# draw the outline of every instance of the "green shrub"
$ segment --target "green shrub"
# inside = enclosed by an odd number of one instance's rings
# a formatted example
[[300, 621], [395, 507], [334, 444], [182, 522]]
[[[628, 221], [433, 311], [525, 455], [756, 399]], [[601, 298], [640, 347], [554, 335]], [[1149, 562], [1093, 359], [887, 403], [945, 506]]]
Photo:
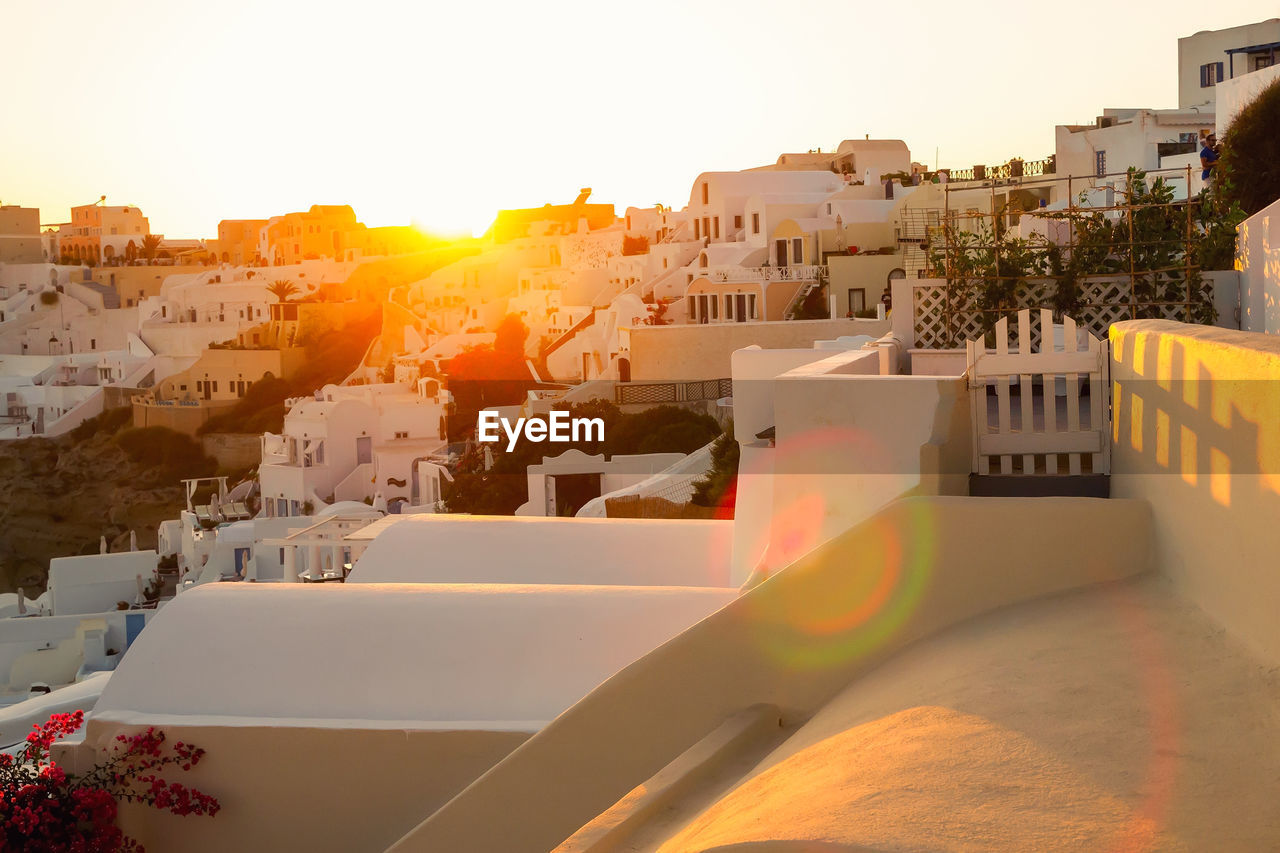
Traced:
[[690, 502], [698, 506], [731, 508], [735, 505], [736, 495], [736, 483], [739, 463], [740, 447], [734, 436], [733, 424], [731, 420], [725, 431], [714, 443], [711, 450], [712, 466], [705, 476], [694, 483], [694, 493]]
[[670, 405], [660, 405], [634, 414], [622, 415], [612, 427], [606, 422], [604, 452], [609, 455], [661, 452], [691, 452], [713, 440], [721, 431], [719, 425], [713, 417], [684, 408]]
[[1252, 215], [1280, 198], [1280, 79], [1273, 82], [1239, 113], [1228, 127], [1223, 137], [1221, 158], [1216, 168], [1218, 189], [1227, 203], [1237, 202], [1246, 215]]
[[205, 455], [199, 441], [185, 434], [160, 426], [125, 429], [116, 436], [115, 442], [135, 464], [157, 470], [158, 479], [172, 479], [210, 476], [216, 469], [216, 462]]
[[132, 405], [118, 408], [109, 409], [94, 417], [85, 420], [71, 431], [71, 437], [78, 442], [86, 441], [99, 434], [113, 435], [124, 426], [132, 421]]

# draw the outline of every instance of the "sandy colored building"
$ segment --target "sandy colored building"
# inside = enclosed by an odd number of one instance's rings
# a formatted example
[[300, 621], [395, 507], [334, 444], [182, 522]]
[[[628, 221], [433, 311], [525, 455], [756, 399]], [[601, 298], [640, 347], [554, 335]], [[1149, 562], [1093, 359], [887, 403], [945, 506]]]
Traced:
[[259, 254], [274, 266], [295, 264], [301, 261], [325, 258], [340, 258], [345, 233], [356, 229], [359, 224], [352, 208], [348, 205], [313, 205], [308, 211], [291, 213], [270, 218], [261, 230]]
[[146, 299], [160, 295], [165, 281], [171, 275], [195, 275], [206, 269], [201, 265], [149, 266], [96, 267], [90, 270], [89, 277], [95, 282], [114, 290], [118, 297], [120, 307], [133, 307], [140, 304]]
[[14, 205], [0, 206], [0, 263], [13, 264], [39, 263], [46, 260], [40, 229], [39, 208], [25, 208]]
[[292, 374], [305, 359], [305, 352], [300, 348], [278, 349], [208, 348], [190, 368], [167, 378], [156, 386], [155, 397], [160, 400], [205, 401], [234, 401], [243, 397], [252, 383], [268, 376], [284, 378]]
[[539, 208], [500, 210], [488, 233], [496, 243], [505, 243], [520, 237], [537, 236], [530, 228], [536, 223], [552, 223], [559, 233], [571, 233], [577, 230], [581, 220], [586, 220], [588, 230], [596, 230], [612, 225], [617, 219], [614, 206], [610, 204], [587, 204], [591, 189], [583, 188], [573, 203], [564, 205], [553, 205], [549, 203]]
[[103, 204], [89, 204], [71, 208], [71, 221], [59, 226], [59, 246], [61, 253], [75, 263], [90, 262], [98, 264], [116, 259], [140, 256], [144, 237], [150, 234], [150, 224], [139, 208], [131, 206], [107, 206]]
[[218, 262], [236, 265], [247, 265], [255, 263], [260, 257], [261, 230], [269, 223], [267, 219], [239, 219], [219, 221], [217, 239], [207, 241], [208, 250]]

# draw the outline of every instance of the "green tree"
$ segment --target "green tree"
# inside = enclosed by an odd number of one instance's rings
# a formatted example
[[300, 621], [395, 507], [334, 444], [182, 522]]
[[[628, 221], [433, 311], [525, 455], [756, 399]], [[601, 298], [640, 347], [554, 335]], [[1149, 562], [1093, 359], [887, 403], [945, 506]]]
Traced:
[[146, 234], [142, 239], [139, 255], [149, 262], [156, 259], [161, 241], [160, 235], [150, 234]]
[[282, 303], [287, 301], [299, 292], [297, 285], [291, 281], [286, 279], [279, 279], [272, 282], [267, 288], [269, 293], [274, 296], [278, 303]]

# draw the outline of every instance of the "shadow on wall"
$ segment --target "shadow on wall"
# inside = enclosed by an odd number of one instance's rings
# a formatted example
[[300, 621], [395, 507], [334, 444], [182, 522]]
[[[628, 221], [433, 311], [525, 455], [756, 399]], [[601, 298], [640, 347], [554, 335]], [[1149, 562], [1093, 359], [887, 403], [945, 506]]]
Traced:
[[1274, 602], [1280, 598], [1280, 574], [1274, 570], [1280, 547], [1280, 358], [1280, 337], [1151, 320], [1119, 323], [1112, 327], [1113, 431], [1113, 495], [1149, 500], [1155, 516], [1158, 565], [1190, 599], [1272, 662], [1280, 661], [1280, 628], [1274, 620]]

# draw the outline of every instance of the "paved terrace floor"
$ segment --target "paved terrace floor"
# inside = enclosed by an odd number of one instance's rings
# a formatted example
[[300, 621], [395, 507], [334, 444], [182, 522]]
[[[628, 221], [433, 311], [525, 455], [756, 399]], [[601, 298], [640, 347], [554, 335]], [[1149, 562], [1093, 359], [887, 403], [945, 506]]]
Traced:
[[1039, 600], [972, 621], [915, 646], [852, 684], [736, 782], [720, 777], [692, 792], [622, 846], [629, 851], [855, 851], [1096, 850], [1275, 850], [1280, 838], [1280, 672], [1266, 668], [1158, 577]]

